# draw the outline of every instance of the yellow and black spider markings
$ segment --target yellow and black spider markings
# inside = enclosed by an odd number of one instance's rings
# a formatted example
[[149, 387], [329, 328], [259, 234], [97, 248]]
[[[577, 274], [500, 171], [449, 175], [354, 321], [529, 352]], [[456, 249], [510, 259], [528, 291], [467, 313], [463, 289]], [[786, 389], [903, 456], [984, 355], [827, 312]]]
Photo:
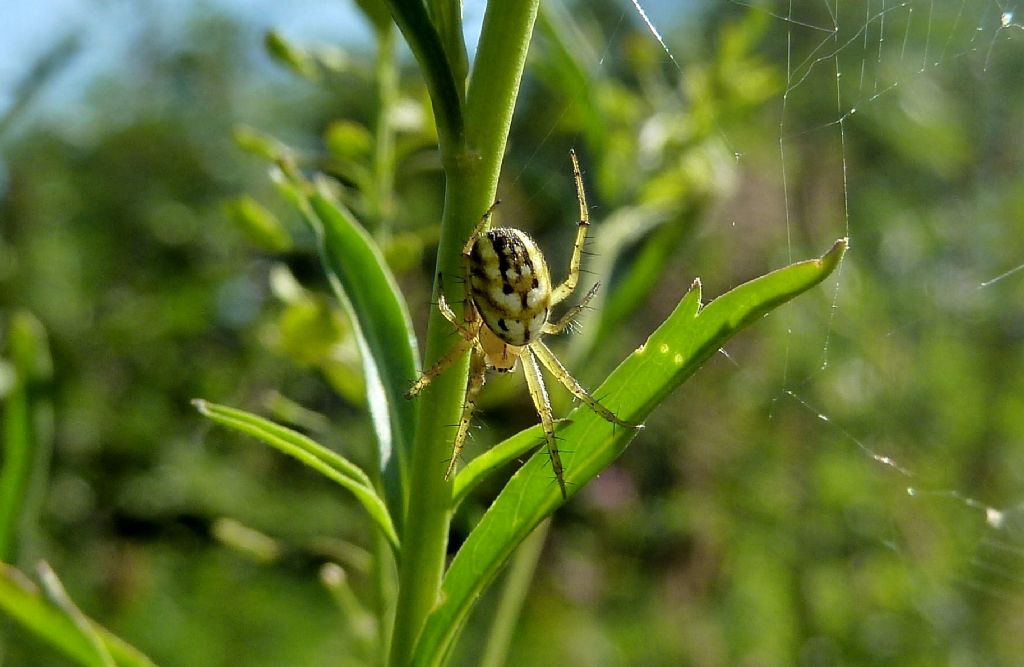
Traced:
[[548, 322], [551, 309], [573, 293], [579, 278], [582, 251], [589, 225], [589, 218], [581, 173], [575, 153], [570, 152], [579, 208], [578, 228], [567, 279], [553, 288], [545, 258], [535, 242], [524, 232], [511, 228], [486, 229], [498, 201], [486, 211], [463, 248], [463, 271], [467, 294], [462, 321], [457, 318], [442, 293], [438, 305], [445, 318], [457, 328], [461, 336], [460, 342], [434, 365], [420, 376], [405, 395], [411, 399], [469, 349], [472, 353], [465, 400], [445, 478], [452, 474], [464, 444], [478, 395], [485, 381], [487, 369], [506, 373], [513, 370], [521, 358], [529, 392], [542, 422], [550, 460], [563, 497], [567, 495], [562, 465], [554, 430], [554, 418], [538, 361], [568, 390], [606, 420], [625, 426], [635, 426], [621, 420], [589, 394], [575, 379], [541, 340], [543, 335], [563, 332], [597, 292], [598, 284], [594, 286], [580, 302], [554, 323]]
[[551, 282], [545, 260], [535, 242], [522, 231], [509, 228], [497, 228], [480, 235], [474, 243], [469, 256], [470, 274], [469, 295], [488, 328], [508, 345], [522, 346], [539, 337], [543, 326], [547, 321], [551, 303]]

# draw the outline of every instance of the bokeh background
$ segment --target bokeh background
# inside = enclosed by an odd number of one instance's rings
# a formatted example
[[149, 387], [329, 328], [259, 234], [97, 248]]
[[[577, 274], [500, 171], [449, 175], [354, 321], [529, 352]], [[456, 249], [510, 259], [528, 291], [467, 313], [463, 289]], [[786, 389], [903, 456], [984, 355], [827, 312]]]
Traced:
[[[559, 274], [571, 247], [575, 203], [567, 156], [570, 145], [581, 154], [595, 222], [587, 269], [606, 286], [576, 335], [559, 341], [558, 353], [592, 387], [663, 319], [698, 274], [709, 297], [791, 260], [815, 256], [846, 235], [853, 247], [838, 276], [745, 332], [660, 408], [622, 459], [556, 515], [508, 661], [517, 665], [1020, 665], [1024, 596], [1024, 270], [1024, 101], [1024, 33], [1009, 1], [702, 3], [651, 2], [647, 8], [672, 57], [626, 0], [593, 3], [544, 3], [512, 131], [501, 189], [501, 221], [535, 234]], [[52, 446], [52, 460], [18, 550], [17, 565], [48, 560], [82, 609], [164, 665], [357, 665], [359, 633], [319, 577], [323, 563], [341, 563], [357, 595], [367, 594], [369, 525], [349, 499], [300, 465], [204, 423], [188, 402], [201, 397], [272, 415], [365, 462], [373, 451], [356, 350], [343, 312], [330, 298], [309, 237], [295, 213], [275, 192], [254, 149], [269, 134], [293, 147], [303, 167], [338, 177], [399, 278], [418, 327], [425, 325], [443, 187], [423, 85], [403, 50], [391, 116], [397, 158], [392, 185], [373, 196], [363, 187], [374, 144], [378, 86], [374, 34], [353, 2], [50, 2], [5, 6], [0, 24], [0, 339], [7, 340], [14, 321], [30, 321], [49, 353], [34, 379], [39, 439]], [[519, 378], [499, 378], [485, 389], [476, 451], [537, 421]], [[64, 658], [17, 627], [0, 624], [5, 665], [65, 665]], [[473, 665], [496, 601], [492, 594], [480, 601], [454, 662]], [[497, 479], [467, 503], [454, 526], [453, 551], [499, 487]], [[467, 35], [474, 40], [484, 6], [466, 3]], [[6, 391], [15, 365], [8, 345], [0, 384]], [[288, 51], [268, 30], [306, 51]]]

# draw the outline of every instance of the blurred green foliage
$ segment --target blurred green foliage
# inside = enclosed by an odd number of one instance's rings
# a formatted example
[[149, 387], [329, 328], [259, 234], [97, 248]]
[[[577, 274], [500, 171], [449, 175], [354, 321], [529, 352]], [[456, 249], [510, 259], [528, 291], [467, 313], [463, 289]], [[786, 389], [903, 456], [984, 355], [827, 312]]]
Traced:
[[[567, 364], [589, 385], [658, 323], [697, 274], [710, 296], [848, 232], [854, 245], [838, 285], [787, 307], [717, 358], [652, 418], [639, 444], [557, 516], [512, 648], [510, 664], [666, 665], [1016, 664], [1022, 600], [1021, 490], [1024, 467], [1024, 284], [1019, 275], [978, 287], [1024, 261], [1024, 93], [1020, 29], [997, 33], [975, 2], [962, 22], [955, 3], [938, 3], [928, 23], [887, 13], [887, 47], [905, 37], [906, 47], [869, 59], [859, 45], [734, 5], [692, 16], [677, 38], [663, 25], [681, 72], [622, 5], [564, 8], [545, 3], [506, 159], [501, 215], [534, 234], [557, 268], [567, 260], [575, 204], [564, 159], [570, 144], [581, 152], [594, 209], [593, 278], [609, 281], [580, 335], [563, 343]], [[383, 248], [422, 324], [430, 307], [425, 255], [432, 253], [442, 194], [430, 114], [421, 84], [405, 71], [394, 86], [394, 192], [364, 166], [379, 146], [372, 55], [297, 48], [276, 32], [266, 39], [274, 58], [321, 86], [281, 77], [251, 50], [263, 37], [208, 17], [169, 52], [148, 48], [127, 74], [94, 83], [85, 117], [4, 124], [0, 211], [0, 314], [6, 338], [18, 309], [30, 310], [48, 333], [55, 373], [46, 390], [55, 412], [55, 453], [38, 534], [17, 556], [22, 566], [46, 557], [81, 609], [164, 665], [365, 664], [352, 599], [367, 598], [367, 520], [333, 488], [295, 463], [202, 424], [188, 402], [203, 395], [278, 416], [359, 460], [372, 455], [358, 357], [348, 321], [326, 294], [312, 239], [243, 149], [273, 157], [284, 151], [263, 133], [286, 137], [297, 161], [331, 173]], [[495, 379], [483, 396], [488, 422], [472, 447], [481, 448], [535, 421], [516, 379]], [[5, 631], [6, 664], [67, 664], [28, 635]], [[493, 602], [487, 597], [456, 659], [473, 665]], [[323, 562], [340, 562], [355, 593], [319, 583]], [[804, 24], [831, 26], [825, 3], [797, 3]], [[494, 487], [478, 490], [458, 521], [468, 527]], [[837, 16], [846, 39], [867, 23], [859, 16]], [[873, 457], [892, 456], [911, 476]]]

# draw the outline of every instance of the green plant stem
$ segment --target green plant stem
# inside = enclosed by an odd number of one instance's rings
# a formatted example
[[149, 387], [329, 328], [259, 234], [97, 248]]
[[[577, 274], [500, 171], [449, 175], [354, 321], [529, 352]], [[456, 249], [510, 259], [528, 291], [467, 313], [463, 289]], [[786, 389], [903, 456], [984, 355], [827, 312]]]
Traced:
[[[482, 160], [478, 170], [485, 178], [492, 198], [495, 191], [528, 50], [539, 6], [539, 0], [496, 0], [488, 3], [468, 91], [465, 116], [468, 147]], [[482, 209], [476, 214], [477, 220], [467, 221], [466, 237], [491, 202], [485, 199]]]
[[[838, 267], [847, 247], [847, 239], [839, 239], [828, 253], [817, 259], [796, 263], [742, 284], [702, 308], [700, 283], [697, 279], [669, 317], [651, 335], [647, 341], [626, 358], [595, 392], [616, 415], [633, 423], [640, 423], [674, 390], [688, 378], [732, 336], [779, 305], [821, 282]], [[516, 471], [470, 533], [446, 572], [441, 601], [428, 618], [415, 651], [416, 665], [441, 667], [473, 605], [520, 543], [541, 522], [565, 502], [557, 485], [552, 483], [548, 454], [541, 449]], [[586, 406], [579, 406], [566, 417], [570, 422], [562, 432], [566, 482], [574, 494], [616, 459], [638, 432], [612, 424]]]
[[[446, 177], [445, 203], [442, 218], [437, 266], [438, 273], [447, 275], [448, 296], [453, 303], [463, 300], [462, 286], [450, 277], [460, 275], [461, 249], [473, 228], [494, 199], [504, 151], [539, 0], [507, 0], [489, 3], [467, 97], [464, 143], [441, 140], [440, 146]], [[419, 398], [410, 474], [409, 498], [414, 499], [403, 526], [403, 546], [399, 570], [399, 593], [392, 644], [391, 665], [407, 665], [412, 660], [415, 643], [428, 614], [438, 602], [452, 508], [452, 484], [443, 477], [443, 463], [450, 455], [453, 427], [458, 421], [464, 396], [468, 364], [465, 358], [435, 380]], [[428, 326], [424, 367], [428, 367], [452, 346], [451, 326], [434, 308]], [[439, 134], [454, 124], [454, 119], [437, 118]], [[441, 284], [435, 278], [434, 293], [435, 301]], [[434, 100], [435, 114], [446, 108]], [[408, 31], [398, 23], [412, 46]]]
[[500, 601], [496, 610], [480, 667], [502, 667], [506, 664], [513, 635], [516, 627], [551, 525], [550, 517], [538, 525], [517, 549], [507, 573]]

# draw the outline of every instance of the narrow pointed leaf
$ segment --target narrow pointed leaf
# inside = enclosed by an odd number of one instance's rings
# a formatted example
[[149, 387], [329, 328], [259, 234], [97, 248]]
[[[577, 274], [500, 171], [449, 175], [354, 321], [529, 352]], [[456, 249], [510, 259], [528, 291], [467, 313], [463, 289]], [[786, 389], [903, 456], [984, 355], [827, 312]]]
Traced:
[[465, 82], [456, 78], [443, 42], [423, 0], [388, 0], [388, 5], [392, 16], [407, 42], [422, 71], [429, 93], [443, 150], [457, 146], [463, 140], [463, 94]]
[[332, 198], [321, 185], [307, 196], [307, 218], [321, 240], [322, 259], [336, 294], [349, 312], [356, 332], [362, 357], [369, 408], [380, 446], [380, 460], [389, 501], [397, 515], [402, 516], [407, 499], [401, 497], [401, 490], [408, 486], [404, 483], [415, 422], [414, 404], [404, 399], [404, 394], [415, 379], [419, 364], [417, 346], [407, 306], [388, 267], [374, 241], [343, 206]]
[[196, 399], [194, 404], [201, 414], [222, 425], [255, 438], [314, 469], [352, 493], [365, 509], [397, 551], [399, 542], [393, 521], [384, 502], [376, 492], [370, 480], [363, 470], [340, 455], [300, 433], [245, 411]]
[[[544, 445], [544, 433], [541, 424], [526, 429], [495, 445], [475, 457], [456, 475], [453, 486], [453, 507], [458, 507], [468, 494], [489, 475], [516, 459], [522, 457], [532, 450]], [[556, 425], [556, 431], [561, 438], [561, 429], [569, 423], [565, 420], [560, 420]]]
[[105, 650], [119, 667], [152, 667], [156, 664], [136, 649], [93, 621], [87, 620], [91, 627], [89, 633], [85, 633], [67, 613], [47, 598], [45, 594], [20, 571], [0, 562], [0, 610], [24, 627], [79, 664], [89, 667], [104, 667], [104, 657], [92, 643], [98, 636]]
[[[836, 268], [848, 245], [842, 238], [823, 258], [797, 263], [745, 283], [701, 308], [699, 281], [693, 285], [667, 320], [609, 376], [595, 394], [620, 417], [634, 423], [642, 422], [659, 403], [692, 374], [733, 335], [774, 308], [822, 281]], [[443, 581], [441, 601], [428, 618], [417, 647], [415, 665], [440, 665], [475, 601], [498, 572], [511, 553], [539, 522], [549, 515], [563, 502], [545, 451], [536, 454], [515, 474], [458, 551]], [[610, 424], [583, 405], [568, 416], [572, 422], [560, 432], [566, 483], [573, 495], [620, 455], [638, 431]]]

